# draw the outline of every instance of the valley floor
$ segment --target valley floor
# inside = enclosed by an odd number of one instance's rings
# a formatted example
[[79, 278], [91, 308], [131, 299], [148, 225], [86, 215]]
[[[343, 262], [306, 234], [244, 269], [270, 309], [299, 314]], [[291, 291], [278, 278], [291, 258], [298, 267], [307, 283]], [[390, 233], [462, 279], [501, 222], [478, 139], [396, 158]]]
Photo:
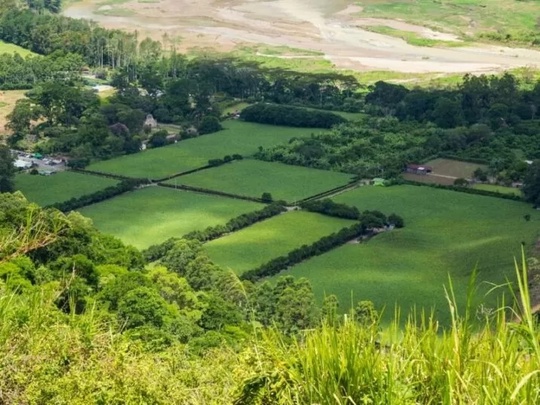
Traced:
[[[157, 39], [165, 39], [168, 45], [183, 51], [194, 48], [209, 48], [223, 50], [231, 50], [246, 44], [261, 44], [313, 51], [313, 55], [305, 54], [301, 58], [326, 59], [336, 67], [362, 71], [383, 70], [407, 73], [421, 73], [436, 72], [445, 73], [492, 72], [521, 67], [536, 67], [540, 65], [540, 51], [473, 43], [457, 47], [459, 39], [454, 35], [410, 24], [397, 20], [366, 18], [361, 7], [353, 5], [347, 0], [328, 2], [324, 0], [278, 0], [274, 1], [246, 0], [225, 1], [221, 0], [163, 0], [154, 2], [83, 0], [67, 7], [63, 14], [71, 17], [91, 19], [108, 28], [119, 28], [138, 31], [142, 36], [149, 35]], [[407, 32], [421, 39], [441, 41], [444, 46], [415, 46], [398, 37], [374, 32], [373, 26]], [[265, 55], [261, 52], [258, 56], [277, 58], [291, 58], [299, 55], [277, 54]]]

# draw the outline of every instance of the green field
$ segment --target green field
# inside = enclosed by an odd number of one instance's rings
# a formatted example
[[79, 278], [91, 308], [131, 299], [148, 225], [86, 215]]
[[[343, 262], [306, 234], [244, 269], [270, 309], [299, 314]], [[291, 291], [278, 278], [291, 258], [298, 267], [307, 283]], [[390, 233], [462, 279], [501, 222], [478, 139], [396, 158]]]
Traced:
[[[537, 31], [538, 2], [532, 1], [471, 0], [420, 1], [401, 0], [365, 0], [361, 2], [363, 17], [375, 17], [393, 19], [399, 19], [416, 24], [435, 28], [444, 31], [448, 31], [464, 37], [471, 36], [479, 36], [487, 34], [499, 34], [502, 41], [506, 40], [506, 33], [510, 34], [510, 39], [519, 40], [528, 40], [524, 33]], [[499, 39], [496, 35], [491, 39]]]
[[111, 179], [97, 176], [83, 174], [67, 171], [65, 172], [60, 172], [50, 176], [31, 175], [26, 173], [17, 175], [15, 179], [15, 188], [23, 193], [28, 200], [44, 206], [66, 201], [72, 198], [90, 194], [105, 188], [116, 185], [119, 181]]
[[[425, 307], [435, 306], [440, 312], [440, 320], [448, 321], [448, 316], [443, 287], [448, 281], [448, 274], [452, 277], [457, 296], [463, 302], [467, 284], [473, 268], [478, 265], [479, 279], [496, 283], [504, 283], [507, 276], [512, 278], [514, 257], [520, 255], [520, 242], [526, 242], [526, 248], [532, 248], [540, 228], [540, 213], [524, 203], [425, 187], [407, 186], [395, 186], [387, 188], [364, 187], [337, 196], [334, 200], [341, 203], [354, 204], [361, 210], [376, 209], [386, 213], [395, 212], [405, 218], [406, 228], [379, 235], [364, 244], [346, 245], [328, 253], [299, 264], [285, 274], [310, 278], [317, 295], [321, 298], [326, 294], [337, 294], [343, 310], [350, 308], [351, 294], [355, 300], [369, 299], [379, 307], [386, 306], [386, 319], [391, 319], [396, 301], [405, 310], [414, 305]], [[494, 293], [485, 300], [492, 307], [496, 298]], [[481, 291], [487, 291], [489, 284], [482, 282]], [[531, 221], [524, 220], [525, 214], [531, 214]]]
[[254, 268], [305, 244], [310, 244], [325, 236], [338, 231], [342, 228], [351, 225], [353, 221], [329, 217], [318, 214], [300, 211], [292, 211], [258, 223], [225, 237], [219, 238], [204, 245], [205, 249], [213, 261], [217, 264], [233, 270], [239, 274]]
[[205, 166], [209, 159], [222, 158], [226, 155], [239, 154], [246, 156], [251, 155], [257, 151], [259, 146], [268, 147], [285, 142], [294, 137], [308, 136], [312, 133], [321, 131], [318, 129], [283, 127], [243, 122], [238, 120], [229, 120], [222, 123], [225, 129], [219, 132], [179, 142], [173, 145], [167, 146], [92, 164], [87, 169], [103, 172], [124, 175], [129, 177], [158, 179], [171, 175]]
[[352, 179], [352, 175], [336, 172], [320, 170], [271, 162], [266, 162], [248, 159], [248, 160], [237, 161], [211, 169], [201, 171], [174, 179], [168, 181], [169, 184], [181, 184], [231, 193], [244, 196], [259, 197], [265, 192], [270, 192], [274, 200], [282, 200], [293, 202], [346, 184]]
[[411, 31], [400, 30], [383, 25], [372, 25], [364, 27], [364, 28], [370, 31], [403, 39], [405, 41], [409, 44], [416, 46], [432, 47], [439, 46], [454, 47], [463, 46], [470, 43], [463, 41], [450, 41], [431, 39]]
[[226, 223], [230, 219], [242, 214], [260, 209], [262, 205], [255, 203], [175, 190], [161, 187], [149, 187], [144, 189], [124, 194], [109, 200], [83, 208], [79, 212], [93, 220], [96, 227], [101, 231], [118, 237], [127, 243], [139, 248], [145, 248], [151, 245], [160, 243], [171, 237], [180, 237], [191, 231]]
[[501, 185], [485, 184], [476, 184], [472, 187], [475, 189], [490, 191], [496, 192], [504, 194], [512, 194], [520, 196], [523, 194], [519, 188], [500, 186]]
[[3, 41], [0, 40], [0, 54], [2, 54], [6, 53], [11, 54], [18, 53], [20, 56], [25, 57], [29, 55], [33, 55], [34, 53], [29, 50], [26, 49], [13, 44], [7, 43]]

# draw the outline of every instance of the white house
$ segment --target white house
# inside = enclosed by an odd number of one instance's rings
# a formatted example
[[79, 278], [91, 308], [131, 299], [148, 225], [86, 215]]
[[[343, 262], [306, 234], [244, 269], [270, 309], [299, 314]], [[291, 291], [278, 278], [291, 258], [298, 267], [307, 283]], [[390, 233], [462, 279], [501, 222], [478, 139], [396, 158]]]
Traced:
[[14, 165], [16, 168], [23, 169], [27, 169], [31, 167], [32, 167], [33, 163], [30, 161], [23, 160], [19, 159], [17, 159], [16, 161], [15, 159]]

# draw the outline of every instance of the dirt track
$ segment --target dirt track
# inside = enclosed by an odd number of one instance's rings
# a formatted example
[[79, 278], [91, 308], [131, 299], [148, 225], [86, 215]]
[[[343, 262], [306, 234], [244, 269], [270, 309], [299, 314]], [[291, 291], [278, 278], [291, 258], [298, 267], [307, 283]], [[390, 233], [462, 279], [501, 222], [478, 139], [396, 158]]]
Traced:
[[[180, 48], [185, 49], [195, 46], [229, 50], [240, 44], [250, 43], [285, 46], [322, 52], [337, 67], [359, 70], [387, 70], [416, 73], [435, 72], [447, 73], [490, 72], [521, 66], [540, 67], [540, 52], [499, 46], [479, 45], [472, 47], [421, 47], [409, 45], [401, 39], [371, 32], [361, 28], [368, 25], [381, 24], [380, 20], [362, 18], [361, 7], [347, 5], [353, 1], [345, 0], [276, 0], [272, 1], [250, 0], [164, 0], [154, 3], [141, 3], [132, 0], [119, 6], [101, 6], [97, 4], [103, 0], [84, 0], [65, 9], [65, 15], [80, 18], [90, 18], [105, 26], [135, 30], [158, 39], [166, 34], [170, 37], [181, 36]], [[399, 29], [411, 31], [428, 38], [455, 40], [451, 35], [436, 32], [398, 21], [388, 21], [386, 25]], [[111, 7], [120, 7], [130, 13], [129, 17], [105, 16], [95, 10], [111, 12]]]

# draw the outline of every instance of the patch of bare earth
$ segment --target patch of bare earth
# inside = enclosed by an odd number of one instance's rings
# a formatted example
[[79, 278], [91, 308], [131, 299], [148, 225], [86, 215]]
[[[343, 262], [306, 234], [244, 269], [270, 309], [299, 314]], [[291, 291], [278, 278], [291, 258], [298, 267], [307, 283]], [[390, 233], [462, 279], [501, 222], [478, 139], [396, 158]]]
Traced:
[[0, 141], [4, 140], [7, 135], [9, 135], [9, 131], [5, 127], [8, 121], [7, 116], [12, 112], [16, 102], [20, 99], [24, 98], [25, 91], [14, 90], [12, 91], [0, 91]]
[[480, 45], [454, 48], [421, 47], [408, 44], [402, 39], [372, 32], [364, 29], [367, 25], [383, 25], [400, 30], [413, 32], [422, 37], [447, 41], [459, 40], [455, 36], [406, 23], [402, 21], [362, 18], [362, 7], [350, 6], [351, 0], [275, 0], [271, 1], [253, 0], [163, 0], [151, 3], [138, 2], [134, 0], [112, 7], [130, 10], [130, 17], [95, 14], [101, 0], [84, 0], [66, 7], [65, 14], [73, 17], [94, 19], [103, 26], [137, 31], [141, 34], [160, 39], [166, 34], [169, 38], [181, 38], [177, 49], [184, 50], [194, 47], [207, 47], [227, 51], [240, 44], [264, 44], [272, 46], [283, 46], [320, 52], [337, 67], [366, 71], [371, 70], [385, 70], [414, 73], [444, 73], [493, 72], [511, 68], [527, 66], [536, 67], [540, 65], [540, 52], [526, 49], [516, 49], [499, 46]]

